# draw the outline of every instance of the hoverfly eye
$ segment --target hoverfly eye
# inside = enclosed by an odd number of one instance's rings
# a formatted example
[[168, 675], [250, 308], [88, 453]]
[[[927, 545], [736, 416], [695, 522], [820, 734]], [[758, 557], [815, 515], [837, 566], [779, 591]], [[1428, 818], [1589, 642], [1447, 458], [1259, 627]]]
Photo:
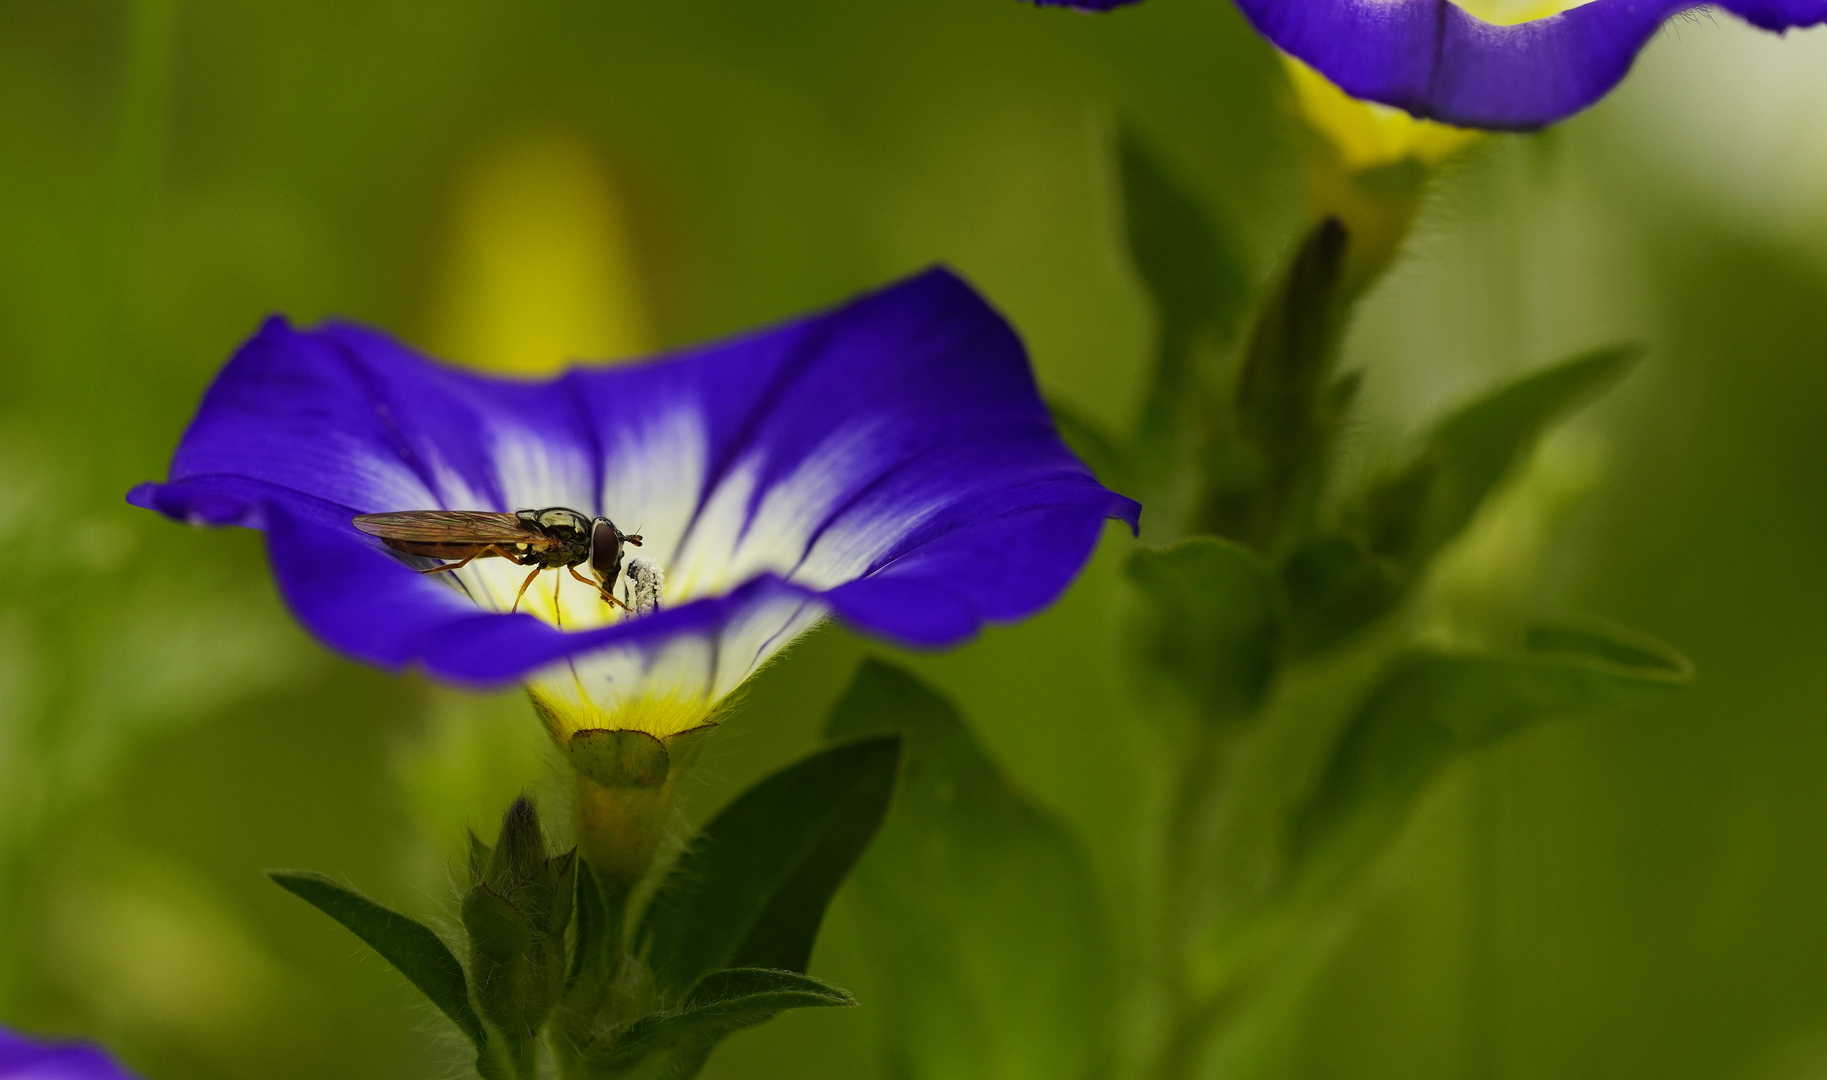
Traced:
[[600, 518], [593, 523], [590, 558], [592, 569], [605, 586], [612, 586], [620, 574], [622, 555], [620, 535], [610, 521]]

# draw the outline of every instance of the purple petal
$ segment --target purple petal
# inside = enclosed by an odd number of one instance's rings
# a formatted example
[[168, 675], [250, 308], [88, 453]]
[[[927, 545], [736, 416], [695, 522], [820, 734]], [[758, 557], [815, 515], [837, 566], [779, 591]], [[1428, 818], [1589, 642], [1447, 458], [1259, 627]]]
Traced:
[[131, 1075], [115, 1063], [100, 1049], [83, 1044], [39, 1042], [0, 1027], [0, 1080], [135, 1080]]
[[[1014, 331], [958, 277], [938, 269], [820, 315], [643, 365], [576, 369], [548, 383], [514, 382], [439, 366], [374, 332], [344, 325], [304, 333], [274, 319], [240, 350], [211, 387], [173, 459], [170, 482], [136, 487], [129, 501], [182, 521], [263, 527], [279, 588], [303, 623], [336, 649], [386, 667], [419, 664], [447, 680], [486, 684], [512, 681], [588, 653], [605, 672], [652, 668], [661, 652], [680, 678], [723, 693], [813, 620], [832, 609], [860, 628], [917, 645], [947, 645], [973, 634], [984, 621], [1019, 619], [1050, 603], [1085, 563], [1107, 516], [1137, 524], [1139, 506], [1102, 488], [1057, 437]], [[606, 515], [646, 539], [639, 553], [666, 567], [668, 604], [657, 614], [603, 625], [601, 603], [575, 587], [561, 598], [568, 632], [526, 614], [503, 614], [526, 572], [496, 558], [430, 579], [351, 527], [355, 513], [436, 508], [505, 510], [553, 504]], [[522, 602], [551, 606], [548, 576]]]
[[[1353, 96], [1402, 108], [1415, 115], [1461, 126], [1500, 130], [1530, 130], [1562, 119], [1595, 103], [1624, 78], [1642, 47], [1669, 17], [1698, 6], [1691, 0], [1598, 0], [1550, 17], [1506, 27], [1483, 22], [1446, 0], [1238, 0], [1239, 6], [1260, 32], [1283, 50], [1309, 64]], [[1766, 29], [1779, 30], [1827, 21], [1827, 0], [1725, 0], [1720, 6]]]
[[[1669, 17], [1703, 6], [1691, 0], [1596, 0], [1554, 16], [1513, 25], [1495, 25], [1476, 18], [1448, 0], [1236, 0], [1246, 17], [1276, 46], [1313, 67], [1352, 96], [1402, 108], [1412, 114], [1459, 126], [1497, 130], [1531, 130], [1563, 119], [1594, 104], [1621, 81], [1646, 43]], [[1716, 5], [1765, 30], [1779, 31], [1827, 22], [1827, 0], [1720, 0]], [[1107, 10], [1108, 0], [1048, 0], [1088, 10]]]

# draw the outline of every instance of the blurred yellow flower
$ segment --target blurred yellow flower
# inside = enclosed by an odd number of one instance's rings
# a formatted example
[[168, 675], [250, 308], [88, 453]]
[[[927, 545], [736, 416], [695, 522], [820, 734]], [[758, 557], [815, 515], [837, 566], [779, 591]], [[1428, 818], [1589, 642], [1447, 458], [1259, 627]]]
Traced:
[[517, 141], [482, 159], [459, 183], [451, 226], [451, 248], [443, 285], [433, 302], [433, 350], [485, 369], [522, 374], [552, 373], [572, 359], [622, 359], [649, 353], [655, 347], [630, 229], [613, 177], [589, 147], [571, 136], [541, 135]]
[[1312, 68], [1293, 57], [1282, 55], [1302, 118], [1335, 148], [1347, 170], [1355, 172], [1412, 160], [1427, 166], [1438, 164], [1479, 139], [1485, 133], [1415, 118], [1400, 109], [1352, 98]]

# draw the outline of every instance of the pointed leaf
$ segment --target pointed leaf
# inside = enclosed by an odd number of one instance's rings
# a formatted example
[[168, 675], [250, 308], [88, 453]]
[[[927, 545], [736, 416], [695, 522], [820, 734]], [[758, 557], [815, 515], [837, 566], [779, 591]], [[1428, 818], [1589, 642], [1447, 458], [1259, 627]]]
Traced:
[[1432, 778], [1457, 756], [1504, 738], [1544, 719], [1595, 713], [1645, 700], [1687, 683], [1692, 669], [1677, 652], [1649, 639], [1591, 627], [1543, 630], [1531, 636], [1554, 651], [1509, 655], [1414, 652], [1395, 662], [1343, 731], [1327, 768], [1295, 817], [1293, 837], [1296, 859], [1308, 862], [1322, 855], [1335, 866], [1369, 852], [1396, 827]]
[[740, 796], [708, 824], [654, 896], [643, 918], [643, 936], [658, 989], [676, 995], [709, 971], [727, 967], [763, 967], [803, 971], [829, 900], [877, 830], [892, 794], [900, 749], [897, 737], [868, 739], [820, 752], [770, 776]]
[[832, 738], [847, 738], [891, 730], [907, 737], [901, 789], [879, 837], [858, 866], [854, 892], [866, 932], [864, 940], [885, 974], [881, 1014], [890, 1074], [905, 1080], [1082, 1080], [1108, 1072], [1113, 991], [1110, 935], [1087, 861], [1068, 825], [1018, 792], [979, 747], [954, 708], [905, 672], [874, 661], [865, 663], [827, 725]]
[[1636, 356], [1631, 348], [1614, 348], [1592, 352], [1522, 378], [1460, 408], [1439, 423], [1413, 461], [1373, 486], [1360, 501], [1347, 535], [1321, 536], [1293, 552], [1282, 567], [1288, 595], [1293, 648], [1297, 656], [1330, 647], [1396, 606], [1419, 579], [1435, 556], [1467, 527], [1491, 494], [1528, 454], [1552, 421], [1620, 376]]
[[[1251, 292], [1251, 281], [1242, 261], [1197, 202], [1164, 171], [1133, 130], [1126, 127], [1119, 134], [1117, 148], [1126, 239], [1133, 264], [1153, 304], [1157, 321], [1154, 366], [1133, 441], [1123, 458], [1134, 476], [1152, 481], [1164, 481], [1181, 446], [1195, 395], [1195, 358], [1201, 348], [1216, 351], [1229, 343]], [[1131, 478], [1107, 477], [1106, 482], [1132, 483]]]
[[1415, 571], [1463, 530], [1496, 487], [1532, 449], [1545, 429], [1556, 419], [1621, 376], [1639, 355], [1635, 347], [1614, 347], [1593, 351], [1528, 375], [1474, 401], [1447, 416], [1436, 426], [1422, 452], [1410, 464], [1371, 491], [1364, 504], [1362, 528], [1370, 549]]
[[744, 968], [710, 972], [693, 987], [680, 1011], [649, 1016], [632, 1024], [607, 1051], [591, 1058], [587, 1063], [591, 1077], [625, 1077], [638, 1068], [643, 1076], [682, 1080], [696, 1073], [716, 1043], [734, 1032], [765, 1021], [787, 1009], [815, 1007], [849, 1007], [857, 1003], [847, 992], [800, 973], [768, 969]]
[[394, 966], [466, 1034], [482, 1053], [487, 1046], [488, 1036], [469, 999], [467, 981], [460, 962], [437, 934], [417, 921], [385, 907], [325, 875], [313, 871], [271, 870], [266, 873], [276, 884], [300, 897], [347, 928]]
[[1317, 498], [1324, 463], [1357, 386], [1355, 379], [1333, 380], [1341, 311], [1340, 289], [1348, 241], [1346, 230], [1336, 218], [1326, 218], [1308, 234], [1257, 315], [1238, 376], [1234, 396], [1237, 432], [1261, 459], [1260, 480], [1254, 490], [1238, 490], [1228, 477], [1206, 480], [1200, 515], [1201, 530], [1232, 537], [1263, 550], [1277, 544], [1290, 524], [1300, 524]]
[[1180, 686], [1208, 721], [1223, 723], [1253, 714], [1271, 684], [1279, 663], [1281, 627], [1273, 581], [1258, 558], [1239, 544], [1201, 536], [1164, 550], [1139, 550], [1130, 558], [1126, 572], [1148, 600], [1142, 639], [1151, 664]]

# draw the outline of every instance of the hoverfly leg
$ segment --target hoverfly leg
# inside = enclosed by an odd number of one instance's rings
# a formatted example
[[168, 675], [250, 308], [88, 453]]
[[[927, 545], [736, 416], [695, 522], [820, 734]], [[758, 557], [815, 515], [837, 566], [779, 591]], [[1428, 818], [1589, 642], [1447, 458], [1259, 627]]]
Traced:
[[492, 555], [506, 557], [518, 563], [520, 562], [519, 558], [510, 553], [503, 551], [494, 545], [489, 545], [478, 550], [472, 552], [461, 560], [454, 563], [445, 563], [436, 567], [416, 571], [422, 574], [432, 574], [461, 569], [476, 558]]
[[607, 588], [580, 575], [574, 567], [567, 567], [567, 569], [575, 579], [598, 590], [602, 599], [613, 606], [629, 610], [627, 605], [613, 596]]
[[544, 568], [542, 567], [535, 567], [525, 580], [519, 590], [517, 594], [514, 602], [510, 609], [510, 614], [517, 611], [518, 604], [533, 581]]
[[562, 629], [562, 607], [560, 603], [560, 588], [562, 584], [562, 576], [554, 574], [554, 589], [553, 602], [555, 622], [558, 628]]

